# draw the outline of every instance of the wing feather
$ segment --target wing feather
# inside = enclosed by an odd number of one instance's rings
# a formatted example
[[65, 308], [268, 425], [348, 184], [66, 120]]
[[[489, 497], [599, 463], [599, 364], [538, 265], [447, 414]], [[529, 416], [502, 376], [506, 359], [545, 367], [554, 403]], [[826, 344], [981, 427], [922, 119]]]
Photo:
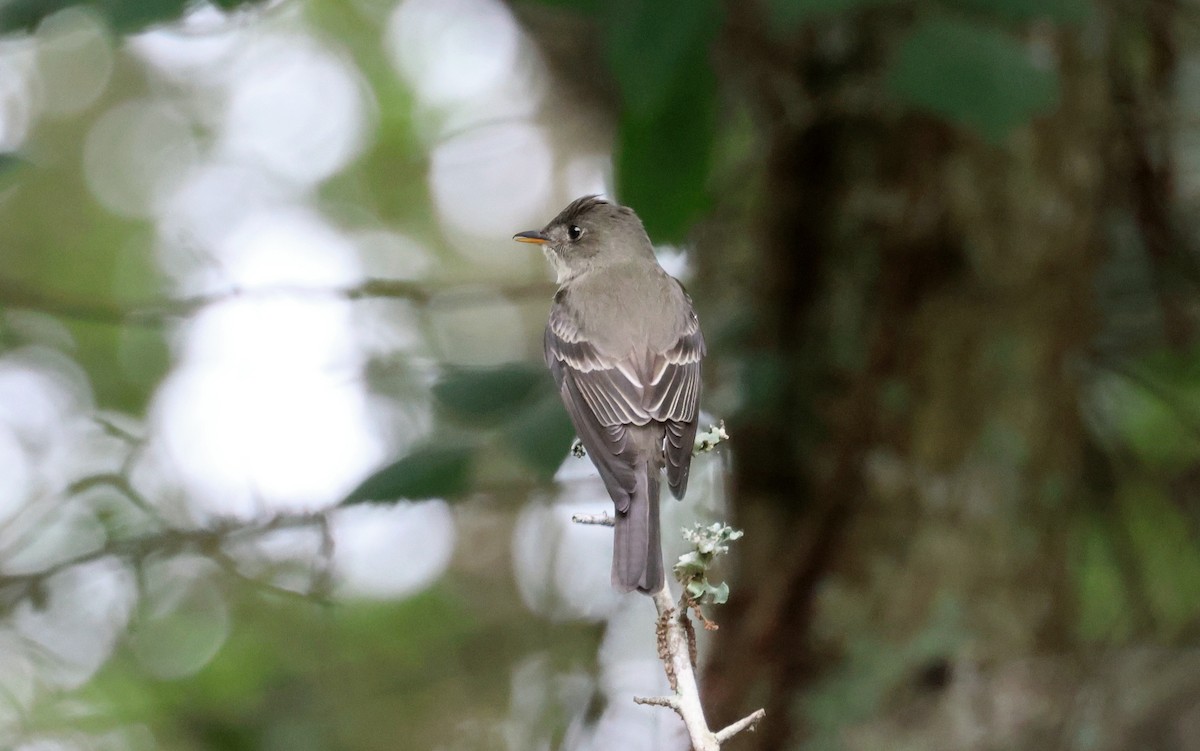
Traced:
[[634, 449], [628, 445], [626, 426], [659, 423], [665, 427], [663, 447], [669, 487], [676, 497], [681, 497], [686, 489], [697, 420], [702, 358], [706, 351], [696, 315], [689, 309], [680, 337], [662, 352], [633, 353], [618, 358], [600, 351], [582, 332], [567, 295], [562, 291], [555, 297], [545, 335], [544, 354], [581, 441], [593, 459], [620, 512], [634, 490], [631, 454]]

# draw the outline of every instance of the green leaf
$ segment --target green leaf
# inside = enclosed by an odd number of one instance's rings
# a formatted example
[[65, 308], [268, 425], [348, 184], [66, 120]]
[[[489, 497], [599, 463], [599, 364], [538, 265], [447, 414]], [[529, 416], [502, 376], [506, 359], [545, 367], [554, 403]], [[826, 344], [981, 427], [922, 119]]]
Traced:
[[[5, 0], [0, 6], [0, 33], [8, 33], [16, 31], [34, 31], [44, 18], [72, 6], [84, 6], [96, 12], [105, 19], [112, 29], [121, 33], [133, 33], [157, 24], [173, 21], [198, 4], [189, 0]], [[244, 6], [261, 3], [265, 0], [212, 0], [217, 7], [227, 12]]]
[[539, 5], [577, 11], [586, 14], [591, 14], [595, 12], [603, 6], [605, 0], [526, 0], [520, 4], [529, 5]]
[[507, 425], [503, 432], [515, 454], [542, 479], [552, 478], [569, 452], [575, 431], [565, 410], [556, 394], [545, 398]]
[[965, 9], [987, 14], [1001, 20], [1020, 23], [1044, 19], [1061, 24], [1079, 24], [1092, 16], [1094, 9], [1091, 0], [950, 0], [953, 4]]
[[637, 118], [649, 118], [658, 115], [675, 103], [677, 90], [684, 87], [699, 74], [711, 71], [707, 55], [720, 23], [719, 6], [715, 0], [615, 0], [608, 5], [608, 12], [604, 20], [606, 51], [609, 66], [619, 87], [625, 112]]
[[0, 7], [0, 32], [9, 33], [16, 31], [33, 31], [43, 18], [69, 7], [80, 4], [80, 0], [6, 0]]
[[715, 133], [715, 92], [707, 87], [706, 76], [700, 76], [691, 86], [695, 91], [679, 90], [677, 104], [656, 117], [644, 119], [624, 117], [619, 124], [615, 149], [615, 166], [617, 194], [622, 202], [636, 208], [654, 242], [678, 242], [685, 238], [687, 230], [703, 214], [709, 203], [705, 187], [712, 159]]
[[756, 419], [773, 413], [786, 391], [792, 384], [794, 370], [789, 367], [789, 361], [777, 354], [766, 352], [757, 352], [745, 355], [740, 371], [741, 416], [747, 419]]
[[1150, 355], [1130, 364], [1103, 382], [1103, 394], [1118, 434], [1135, 456], [1150, 469], [1172, 473], [1185, 471], [1200, 460], [1200, 350], [1179, 353], [1167, 352]]
[[1138, 555], [1138, 566], [1145, 598], [1153, 610], [1158, 625], [1172, 636], [1194, 623], [1200, 608], [1200, 548], [1196, 544], [1189, 521], [1161, 487], [1151, 482], [1130, 482], [1121, 484], [1116, 494], [1125, 529]]
[[1030, 121], [1034, 116], [1051, 111], [1058, 103], [1058, 79], [1056, 71], [1035, 65], [1026, 49], [1013, 37], [987, 25], [943, 18], [931, 18], [917, 23], [891, 63], [886, 79], [889, 90], [902, 101], [917, 108], [929, 110], [957, 124], [971, 128], [989, 141], [999, 142], [1014, 129]]
[[682, 576], [699, 576], [704, 574], [707, 568], [707, 564], [694, 549], [679, 556], [673, 568], [677, 575]]
[[188, 0], [106, 0], [98, 4], [114, 30], [124, 33], [136, 32], [153, 25], [178, 19], [189, 6]]
[[27, 160], [19, 154], [15, 152], [4, 152], [0, 154], [0, 175], [4, 175], [28, 164]]
[[712, 160], [717, 110], [715, 76], [710, 63], [710, 49], [722, 18], [716, 0], [622, 0], [607, 7], [605, 35], [607, 58], [622, 97], [622, 112], [615, 145], [617, 194], [623, 202], [635, 207], [654, 241], [679, 241], [707, 206], [706, 182]]
[[450, 498], [464, 494], [470, 488], [473, 450], [468, 446], [428, 444], [415, 449], [402, 459], [381, 469], [362, 482], [341, 504], [348, 505], [366, 502], [389, 502], [403, 499], [414, 500], [433, 498]]
[[729, 592], [729, 585], [725, 582], [715, 586], [710, 585], [708, 588], [708, 593], [713, 604], [723, 604], [728, 600]]
[[1133, 628], [1129, 599], [1124, 585], [1118, 554], [1113, 550], [1111, 537], [1101, 519], [1083, 519], [1071, 528], [1072, 541], [1074, 550], [1072, 570], [1077, 599], [1077, 631], [1084, 641], [1103, 641], [1127, 636]]
[[542, 366], [531, 363], [511, 363], [496, 368], [480, 369], [454, 369], [445, 373], [432, 389], [435, 400], [452, 417], [474, 424], [491, 424], [512, 416], [527, 406], [536, 394], [550, 391], [551, 380]]
[[802, 22], [874, 6], [895, 4], [900, 0], [769, 0], [767, 8], [772, 25], [777, 28], [792, 26]]

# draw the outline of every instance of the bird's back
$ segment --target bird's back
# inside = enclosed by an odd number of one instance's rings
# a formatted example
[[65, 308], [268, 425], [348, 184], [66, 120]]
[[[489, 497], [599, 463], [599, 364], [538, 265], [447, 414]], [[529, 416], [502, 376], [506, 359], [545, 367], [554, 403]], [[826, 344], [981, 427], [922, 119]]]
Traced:
[[[618, 264], [597, 268], [572, 280], [565, 288], [564, 303], [568, 305], [580, 326], [580, 333], [606, 355], [616, 358], [631, 356], [638, 359], [650, 354], [663, 352], [674, 345], [684, 324], [683, 317], [690, 313], [691, 308], [679, 284], [653, 261], [634, 259]], [[604, 327], [588, 326], [588, 322], [605, 321]]]

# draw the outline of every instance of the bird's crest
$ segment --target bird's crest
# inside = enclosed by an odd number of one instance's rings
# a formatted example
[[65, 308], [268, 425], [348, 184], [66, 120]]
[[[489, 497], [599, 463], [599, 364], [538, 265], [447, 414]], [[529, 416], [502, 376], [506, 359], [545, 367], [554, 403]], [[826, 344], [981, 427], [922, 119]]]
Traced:
[[589, 213], [599, 207], [610, 207], [614, 213], [632, 214], [632, 210], [628, 208], [611, 202], [597, 195], [586, 195], [575, 200], [562, 210], [551, 224], [565, 224], [570, 223]]

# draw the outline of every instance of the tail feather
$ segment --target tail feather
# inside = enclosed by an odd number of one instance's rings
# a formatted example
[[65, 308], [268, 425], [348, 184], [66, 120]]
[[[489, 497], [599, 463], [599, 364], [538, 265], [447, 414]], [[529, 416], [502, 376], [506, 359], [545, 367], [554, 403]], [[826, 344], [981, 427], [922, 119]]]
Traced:
[[614, 529], [614, 549], [612, 569], [612, 585], [623, 593], [635, 590], [645, 593], [651, 593], [661, 588], [664, 582], [664, 570], [659, 517], [660, 469], [652, 462], [640, 462], [636, 469], [636, 482], [627, 512], [616, 514]]

